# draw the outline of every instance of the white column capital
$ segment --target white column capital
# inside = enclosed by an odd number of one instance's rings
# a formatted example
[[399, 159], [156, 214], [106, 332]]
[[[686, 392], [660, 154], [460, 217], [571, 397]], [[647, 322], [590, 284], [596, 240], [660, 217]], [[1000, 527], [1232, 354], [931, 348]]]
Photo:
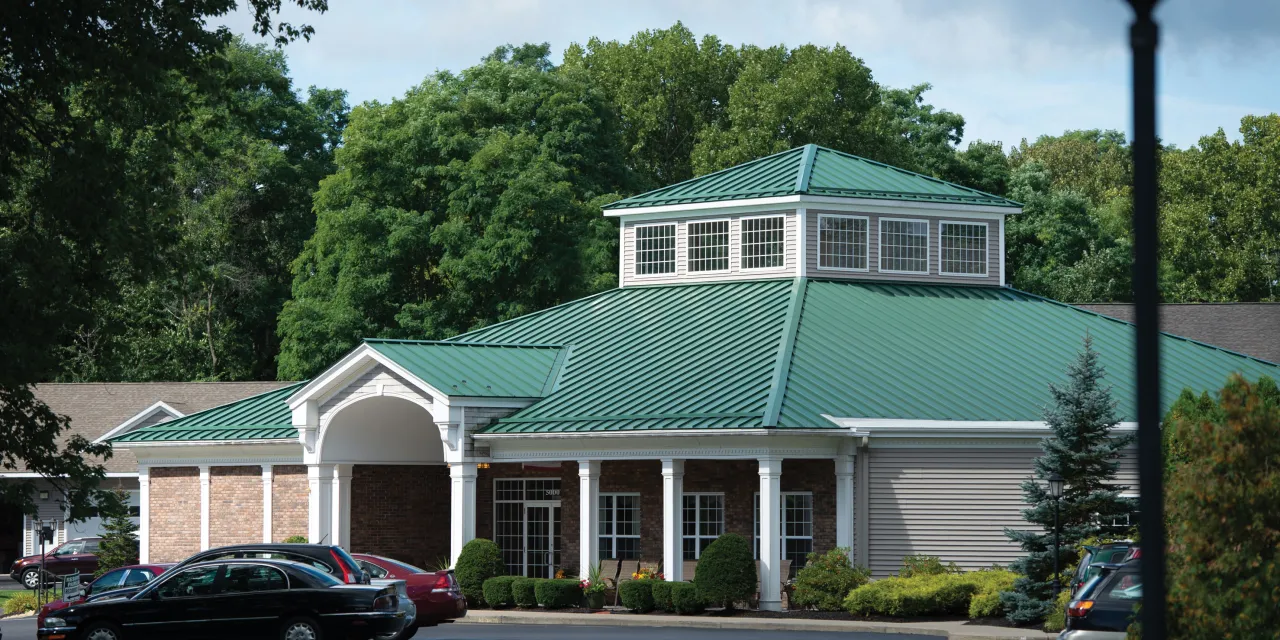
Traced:
[[782, 456], [762, 456], [758, 458], [759, 470], [759, 474], [762, 478], [767, 477], [776, 477], [781, 475], [782, 469]]
[[468, 478], [475, 479], [478, 473], [478, 468], [477, 463], [471, 462], [463, 462], [461, 463], [451, 463], [449, 466], [449, 474], [451, 478]]
[[601, 462], [598, 460], [579, 460], [578, 462], [580, 478], [591, 477], [599, 477], [601, 470]]
[[661, 472], [664, 477], [674, 476], [677, 477], [682, 477], [684, 473], [685, 460], [681, 459], [663, 458], [661, 461]]

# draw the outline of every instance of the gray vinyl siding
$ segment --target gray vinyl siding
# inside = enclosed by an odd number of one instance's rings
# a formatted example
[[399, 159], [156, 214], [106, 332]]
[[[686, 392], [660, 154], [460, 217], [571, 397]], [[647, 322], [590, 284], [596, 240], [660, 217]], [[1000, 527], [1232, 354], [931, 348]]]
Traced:
[[481, 443], [477, 446], [472, 436], [502, 418], [509, 416], [520, 410], [515, 408], [477, 408], [467, 407], [466, 412], [466, 421], [465, 454], [468, 456], [489, 457], [490, 453], [490, 447], [488, 443]]
[[1121, 491], [1126, 495], [1138, 495], [1139, 483], [1138, 452], [1136, 441], [1124, 451], [1124, 455], [1119, 461], [1119, 466], [1114, 484], [1128, 488]]
[[871, 453], [869, 504], [869, 554], [872, 573], [879, 578], [898, 572], [903, 556], [916, 554], [933, 555], [967, 570], [985, 569], [995, 563], [1006, 565], [1022, 553], [1004, 534], [1005, 528], [1027, 527], [1020, 513], [1025, 507], [1019, 485], [1032, 474], [1032, 461], [1041, 451], [1037, 448], [872, 448]]
[[[997, 286], [1001, 285], [1000, 270], [1000, 244], [1001, 228], [999, 220], [975, 219], [959, 215], [929, 216], [910, 214], [891, 215], [825, 211], [809, 209], [806, 215], [806, 247], [807, 276], [813, 278], [842, 279], [872, 281], [876, 280]], [[881, 218], [924, 220], [929, 222], [929, 274], [879, 273], [879, 222]], [[862, 272], [819, 268], [818, 220], [820, 215], [838, 215], [868, 218], [868, 271]], [[987, 224], [987, 277], [940, 275], [940, 251], [939, 230], [941, 221]]]
[[377, 365], [368, 371], [326, 400], [319, 409], [319, 416], [322, 423], [327, 422], [328, 417], [339, 404], [351, 397], [365, 395], [377, 395], [379, 385], [381, 385], [383, 394], [403, 396], [422, 397], [429, 402], [429, 397], [412, 387], [410, 383], [382, 365]]
[[[797, 243], [799, 235], [796, 212], [790, 210], [740, 215], [717, 215], [712, 212], [675, 220], [636, 222], [623, 221], [621, 257], [622, 262], [621, 277], [623, 286], [679, 283], [771, 279], [796, 276], [798, 262]], [[740, 241], [743, 218], [765, 217], [774, 215], [785, 215], [786, 244], [785, 249], [785, 267], [780, 269], [742, 270], [741, 265]], [[729, 272], [700, 273], [688, 271], [687, 231], [689, 222], [729, 219]], [[635, 268], [636, 226], [672, 223], [676, 224], [676, 270], [673, 274], [637, 276]]]

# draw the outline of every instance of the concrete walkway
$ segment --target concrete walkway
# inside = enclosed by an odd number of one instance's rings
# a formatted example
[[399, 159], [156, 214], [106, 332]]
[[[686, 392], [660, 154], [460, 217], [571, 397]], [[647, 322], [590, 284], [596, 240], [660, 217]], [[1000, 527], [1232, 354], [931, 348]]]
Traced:
[[471, 610], [459, 623], [651, 627], [674, 627], [752, 630], [844, 632], [852, 631], [897, 634], [912, 634], [964, 640], [1050, 640], [1056, 636], [1034, 629], [1018, 629], [967, 624], [963, 622], [915, 622], [899, 623], [772, 618], [686, 616], [649, 614], [644, 615], [601, 613], [593, 614], [506, 610]]

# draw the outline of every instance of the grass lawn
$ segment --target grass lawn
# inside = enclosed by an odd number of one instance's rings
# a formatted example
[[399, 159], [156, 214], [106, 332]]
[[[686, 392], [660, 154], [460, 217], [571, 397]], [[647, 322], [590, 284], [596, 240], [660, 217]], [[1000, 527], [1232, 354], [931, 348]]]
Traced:
[[30, 591], [26, 589], [17, 589], [13, 590], [0, 590], [0, 607], [2, 607], [4, 602], [10, 598], [17, 594], [28, 592]]

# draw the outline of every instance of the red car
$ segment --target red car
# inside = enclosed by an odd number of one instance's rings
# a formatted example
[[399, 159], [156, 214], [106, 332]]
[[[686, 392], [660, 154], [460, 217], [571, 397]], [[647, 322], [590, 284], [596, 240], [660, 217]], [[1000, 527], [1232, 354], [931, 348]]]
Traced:
[[78, 572], [83, 575], [92, 575], [98, 568], [99, 537], [73, 539], [47, 550], [44, 556], [37, 554], [20, 558], [13, 563], [9, 575], [29, 589], [36, 589], [40, 584], [42, 574], [47, 585], [55, 577], [67, 575]]
[[91, 595], [98, 595], [114, 590], [135, 587], [145, 584], [173, 566], [173, 564], [148, 564], [122, 567], [108, 572], [99, 577], [85, 587], [81, 595], [71, 601], [60, 599], [41, 606], [38, 616], [37, 628], [42, 628], [46, 616], [53, 612], [82, 602]]
[[[431, 572], [393, 559], [372, 555], [355, 553], [351, 554], [362, 570], [368, 573], [374, 579], [404, 580], [409, 598], [417, 607], [416, 627], [427, 627], [450, 622], [467, 614], [467, 604], [452, 571]], [[408, 633], [402, 637], [412, 637], [413, 633]]]

